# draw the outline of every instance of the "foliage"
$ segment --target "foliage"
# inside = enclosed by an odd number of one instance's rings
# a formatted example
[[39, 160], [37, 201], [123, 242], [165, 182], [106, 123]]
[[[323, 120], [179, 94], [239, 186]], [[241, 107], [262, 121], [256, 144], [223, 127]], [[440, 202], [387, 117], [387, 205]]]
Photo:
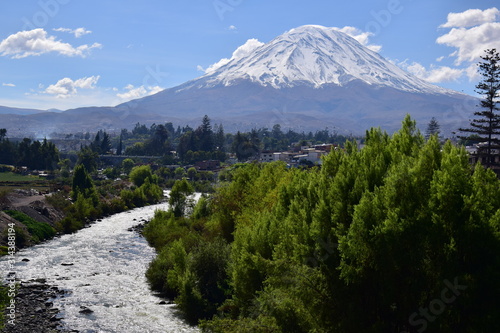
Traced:
[[156, 156], [160, 156], [170, 154], [171, 149], [171, 145], [168, 140], [169, 136], [169, 127], [161, 124], [151, 126], [151, 130], [149, 132], [145, 126], [145, 125], [140, 126], [138, 123], [132, 133], [142, 135], [150, 133], [150, 138], [143, 142], [137, 143], [130, 147], [126, 148], [126, 154], [129, 155]]
[[169, 203], [176, 217], [180, 217], [184, 215], [188, 206], [188, 201], [187, 197], [195, 192], [192, 186], [186, 179], [182, 179], [175, 182], [169, 195]]
[[[34, 243], [38, 243], [45, 240], [50, 239], [54, 237], [56, 233], [55, 229], [48, 224], [47, 223], [39, 222], [35, 220], [27, 215], [21, 212], [14, 210], [6, 210], [5, 212], [12, 217], [26, 226], [28, 231], [31, 235], [31, 238]], [[16, 238], [18, 236], [16, 233]]]
[[[236, 156], [239, 161], [243, 161], [252, 157], [257, 158], [260, 150], [258, 136], [257, 138], [254, 134], [251, 138], [247, 135], [243, 134], [238, 131], [235, 136], [231, 148], [232, 152], [236, 154]], [[251, 133], [256, 133], [255, 131]]]
[[90, 198], [92, 199], [94, 205], [97, 205], [98, 199], [95, 191], [95, 187], [93, 182], [88, 173], [86, 167], [82, 164], [75, 166], [72, 184], [72, 190], [71, 195], [72, 199], [76, 201], [80, 195], [87, 199]]
[[[500, 89], [500, 54], [494, 49], [488, 49], [485, 56], [480, 56], [483, 61], [478, 64], [480, 73], [484, 79], [476, 85], [476, 92], [485, 97], [481, 102], [482, 111], [477, 111], [473, 114], [478, 117], [472, 120], [469, 128], [461, 128], [460, 131], [477, 134], [481, 141], [487, 142], [486, 151], [486, 164], [489, 168], [494, 165], [493, 149], [498, 147], [500, 140], [497, 135], [500, 135], [500, 115], [497, 113], [500, 109], [498, 106]], [[461, 139], [467, 139], [467, 136], [462, 136]]]
[[97, 152], [92, 150], [93, 149], [84, 146], [78, 154], [78, 159], [77, 164], [79, 165], [83, 165], [87, 171], [87, 172], [92, 173], [96, 171], [99, 158], [99, 156]]
[[24, 138], [20, 143], [14, 143], [6, 139], [0, 139], [0, 163], [21, 166], [25, 166], [33, 170], [48, 170], [50, 171], [56, 169], [59, 158], [59, 152], [53, 143], [45, 139], [42, 142], [38, 141], [33, 141], [28, 138]]
[[67, 207], [71, 205], [71, 202], [68, 197], [63, 191], [58, 191], [60, 192], [55, 192], [50, 194], [50, 195], [45, 196], [45, 200], [51, 205], [55, 208], [61, 211], [66, 211]]
[[157, 176], [153, 175], [151, 168], [149, 165], [144, 165], [140, 166], [137, 166], [132, 169], [129, 175], [130, 180], [134, 183], [134, 185], [139, 187], [144, 184], [148, 179], [150, 183], [152, 183], [156, 184], [158, 180]]
[[109, 135], [104, 131], [100, 130], [101, 131], [98, 131], [95, 137], [93, 142], [90, 145], [90, 150], [98, 155], [107, 154], [111, 149], [111, 143]]
[[127, 158], [123, 160], [121, 165], [123, 170], [125, 174], [129, 175], [131, 171], [135, 164], [135, 163], [132, 159], [128, 158]]
[[435, 117], [432, 117], [428, 124], [425, 135], [425, 138], [428, 140], [431, 135], [437, 135], [439, 138], [440, 132], [440, 126], [438, 122]]
[[[358, 151], [355, 143], [347, 142], [345, 150], [334, 150], [324, 158], [322, 167], [304, 170], [290, 169], [280, 163], [235, 165], [223, 178], [227, 179], [209, 199], [200, 200], [190, 216], [176, 216], [173, 212], [159, 213], [147, 228], [146, 237], [159, 253], [148, 271], [148, 278], [153, 288], [169, 291], [190, 321], [202, 320], [202, 329], [208, 332], [350, 332], [481, 332], [498, 330], [500, 288], [497, 282], [500, 277], [500, 260], [496, 254], [500, 251], [500, 182], [493, 172], [480, 166], [471, 169], [466, 151], [447, 142], [442, 148], [436, 135], [426, 141], [408, 116], [403, 122], [401, 130], [390, 136], [378, 129], [368, 130], [364, 149]], [[214, 272], [209, 278], [206, 271]]]
[[213, 131], [209, 117], [205, 115], [200, 126], [195, 130], [189, 130], [180, 136], [176, 150], [181, 160], [185, 163], [194, 163], [205, 160], [217, 160], [224, 161], [226, 160], [224, 131], [222, 126], [217, 126], [217, 132]]

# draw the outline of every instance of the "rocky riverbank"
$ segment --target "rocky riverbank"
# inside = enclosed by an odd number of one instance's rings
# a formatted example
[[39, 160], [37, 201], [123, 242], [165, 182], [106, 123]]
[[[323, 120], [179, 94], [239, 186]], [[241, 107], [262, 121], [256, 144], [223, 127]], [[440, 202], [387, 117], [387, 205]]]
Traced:
[[61, 317], [58, 309], [53, 307], [52, 300], [59, 296], [63, 296], [64, 292], [56, 287], [48, 285], [44, 279], [38, 279], [25, 282], [21, 282], [20, 286], [15, 298], [15, 318], [11, 323], [9, 318], [10, 310], [6, 308], [6, 321], [4, 329], [0, 331], [2, 333], [31, 333], [35, 332], [44, 333], [60, 333], [79, 332], [77, 331], [68, 331], [60, 328]]

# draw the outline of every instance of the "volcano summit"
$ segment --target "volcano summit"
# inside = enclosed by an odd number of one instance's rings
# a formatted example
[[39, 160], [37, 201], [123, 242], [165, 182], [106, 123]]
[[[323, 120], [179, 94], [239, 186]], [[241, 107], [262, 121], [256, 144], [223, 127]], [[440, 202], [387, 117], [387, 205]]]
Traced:
[[353, 38], [335, 28], [312, 25], [292, 29], [265, 44], [254, 40], [250, 47], [238, 49], [232, 57], [210, 67], [203, 76], [176, 87], [166, 89], [156, 94], [112, 107], [81, 108], [50, 115], [50, 122], [45, 122], [43, 114], [11, 117], [15, 121], [22, 121], [34, 128], [68, 128], [116, 130], [132, 126], [138, 122], [147, 123], [169, 121], [179, 124], [197, 124], [206, 113], [214, 122], [221, 123], [229, 130], [269, 127], [279, 123], [282, 127], [298, 130], [334, 129], [340, 133], [362, 133], [373, 125], [391, 131], [398, 129], [403, 118], [408, 112], [423, 128], [433, 116], [439, 121], [443, 133], [447, 134], [466, 123], [476, 100], [470, 96], [436, 86], [418, 78], [385, 59], [379, 54], [362, 45]]

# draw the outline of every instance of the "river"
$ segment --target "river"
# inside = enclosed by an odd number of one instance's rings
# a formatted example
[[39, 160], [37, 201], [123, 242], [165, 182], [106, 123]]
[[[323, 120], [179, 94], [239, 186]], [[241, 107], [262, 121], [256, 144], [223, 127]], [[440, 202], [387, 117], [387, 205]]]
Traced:
[[[25, 281], [32, 279], [45, 278], [48, 284], [56, 286], [68, 292], [65, 296], [54, 300], [54, 307], [59, 308], [64, 319], [62, 323], [66, 329], [79, 331], [83, 333], [100, 332], [139, 333], [150, 332], [198, 332], [196, 328], [188, 325], [179, 318], [175, 304], [160, 304], [161, 300], [150, 291], [144, 274], [149, 263], [155, 256], [155, 252], [137, 232], [127, 231], [131, 227], [137, 225], [142, 220], [149, 220], [157, 209], [167, 209], [167, 204], [158, 204], [117, 214], [97, 222], [89, 227], [72, 234], [62, 236], [45, 243], [19, 251], [16, 256], [15, 272], [18, 279]], [[0, 261], [0, 272], [6, 272], [8, 268], [5, 256]], [[89, 314], [80, 313], [83, 306], [93, 311]], [[21, 261], [26, 258], [30, 261]]]

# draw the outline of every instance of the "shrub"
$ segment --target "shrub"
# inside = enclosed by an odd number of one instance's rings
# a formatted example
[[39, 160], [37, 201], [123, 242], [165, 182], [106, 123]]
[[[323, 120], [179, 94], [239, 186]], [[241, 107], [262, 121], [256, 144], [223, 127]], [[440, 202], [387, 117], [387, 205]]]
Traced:
[[47, 202], [55, 208], [61, 211], [62, 211], [66, 210], [70, 205], [71, 207], [71, 202], [65, 192], [61, 191], [60, 192], [56, 192], [46, 196], [45, 198]]
[[[36, 221], [30, 217], [25, 214], [18, 211], [11, 210], [4, 211], [15, 219], [22, 223], [26, 226], [28, 231], [31, 235], [33, 241], [36, 243], [49, 239], [55, 236], [56, 230], [51, 226], [46, 223]], [[16, 241], [20, 236], [16, 232]]]
[[157, 176], [153, 176], [151, 169], [149, 165], [142, 165], [144, 166], [140, 166], [134, 167], [130, 173], [129, 177], [132, 182], [138, 187], [139, 187], [145, 183], [146, 179], [149, 179], [150, 182], [156, 184], [157, 182]]

